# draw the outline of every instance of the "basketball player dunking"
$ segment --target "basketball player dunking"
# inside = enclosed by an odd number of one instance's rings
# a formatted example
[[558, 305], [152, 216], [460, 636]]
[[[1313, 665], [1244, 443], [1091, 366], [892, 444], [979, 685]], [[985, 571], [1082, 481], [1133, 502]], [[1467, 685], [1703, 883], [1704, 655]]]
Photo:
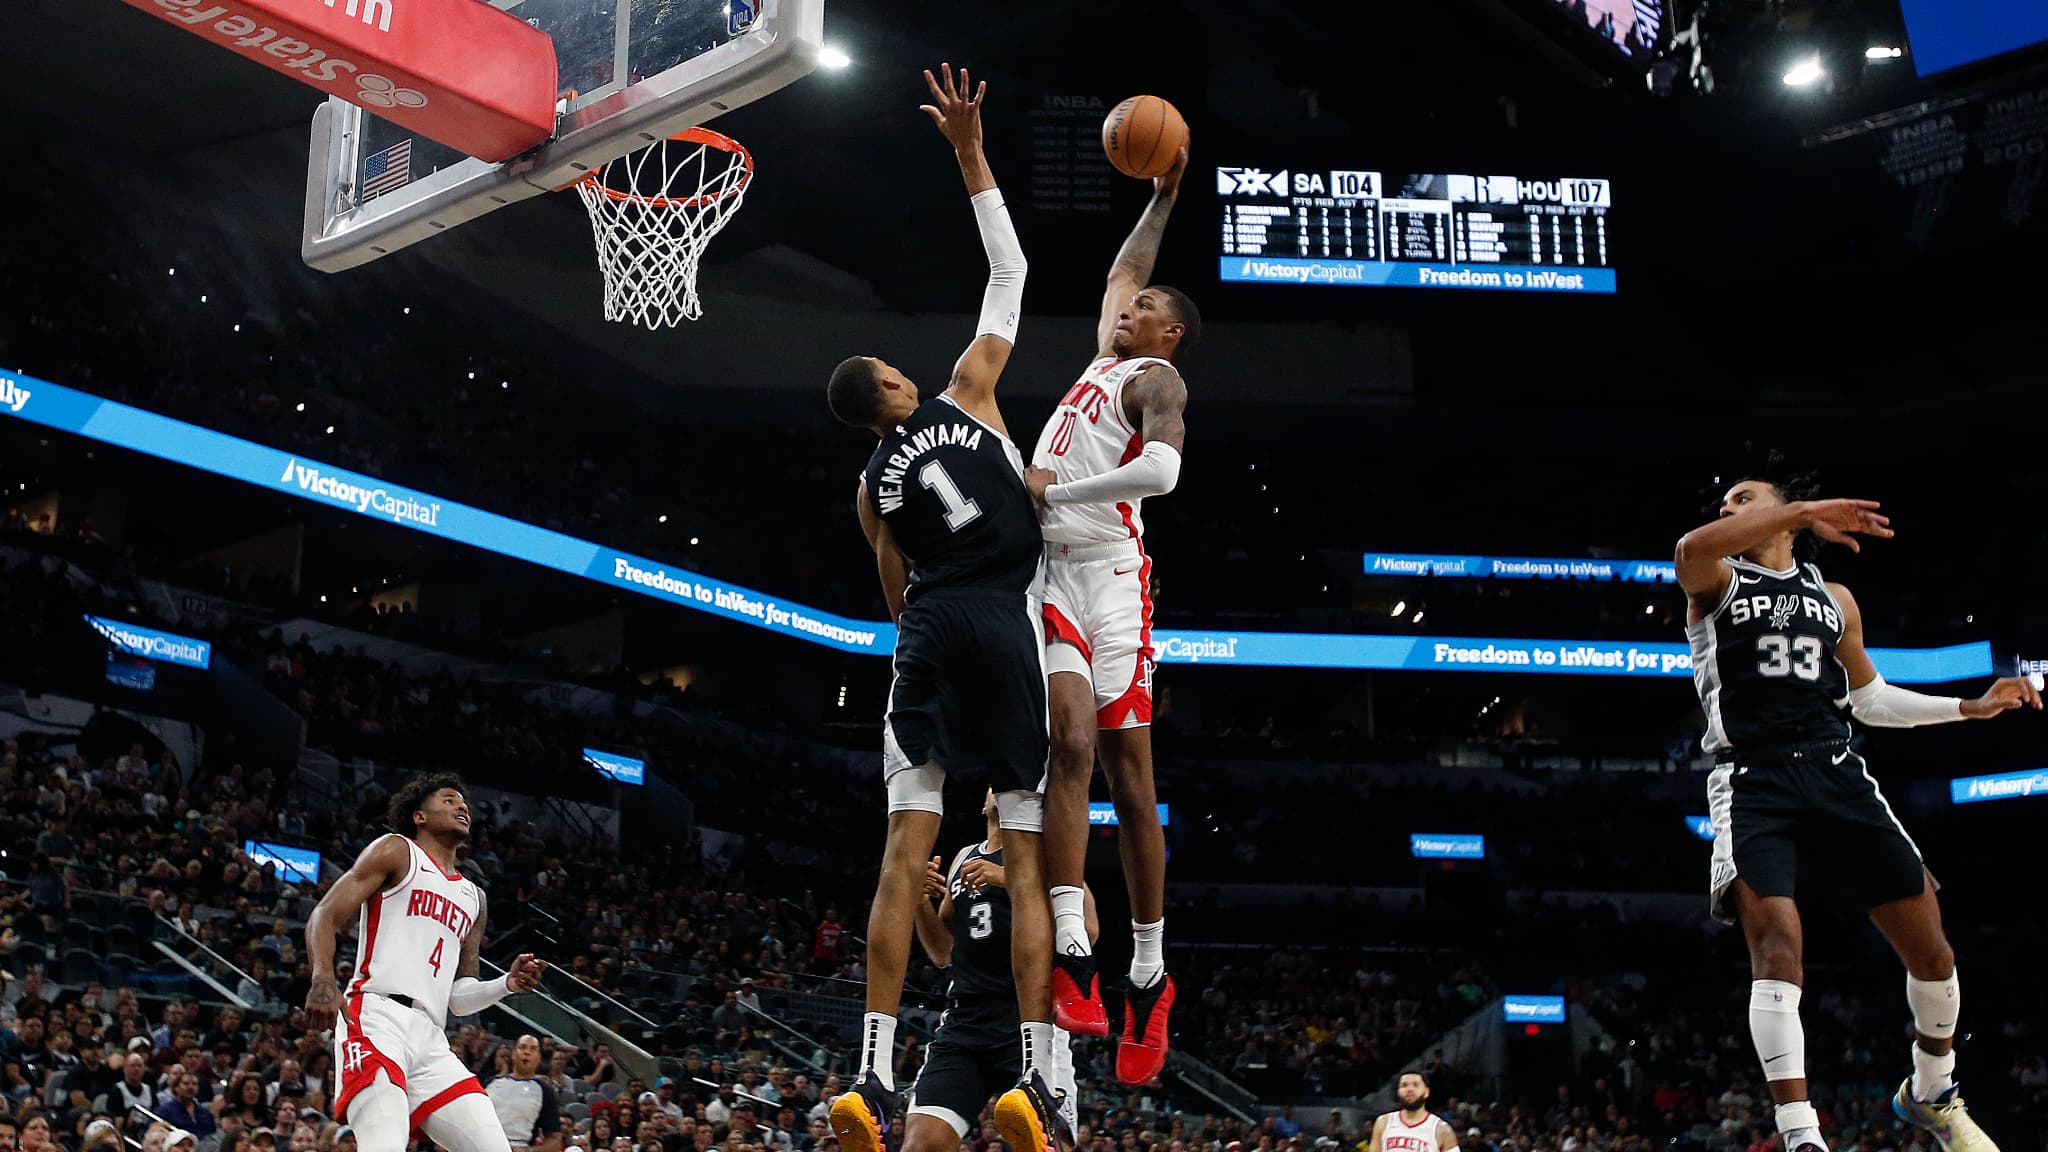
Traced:
[[1041, 433], [1026, 481], [1039, 504], [1047, 547], [1045, 627], [1053, 742], [1046, 834], [1055, 934], [1055, 1021], [1072, 1032], [1106, 1036], [1107, 1021], [1082, 914], [1089, 788], [1099, 748], [1119, 823], [1119, 843], [1132, 912], [1134, 947], [1117, 1068], [1119, 1080], [1136, 1087], [1154, 1079], [1165, 1063], [1174, 989], [1163, 962], [1165, 846], [1155, 801], [1149, 727], [1152, 718], [1151, 563], [1144, 550], [1140, 501], [1173, 491], [1180, 471], [1187, 389], [1173, 362], [1193, 347], [1200, 317], [1188, 296], [1168, 286], [1147, 284], [1188, 157], [1184, 146], [1172, 170], [1154, 181], [1154, 197], [1112, 265], [1098, 323], [1097, 357], [1066, 394]]
[[884, 857], [868, 925], [868, 971], [861, 1066], [854, 1090], [833, 1101], [830, 1122], [844, 1152], [881, 1152], [896, 1104], [892, 1067], [895, 1025], [909, 958], [915, 905], [941, 822], [947, 773], [985, 773], [994, 792], [1011, 874], [1012, 951], [1022, 1080], [998, 1102], [996, 1121], [1010, 1152], [1043, 1152], [1052, 1123], [1051, 919], [1040, 842], [1049, 736], [1038, 609], [1043, 573], [1043, 546], [1019, 451], [1009, 438], [993, 391], [1012, 350], [1027, 264], [983, 154], [980, 107], [985, 90], [942, 64], [943, 83], [925, 72], [934, 103], [923, 107], [953, 146], [989, 258], [990, 274], [977, 334], [954, 366], [946, 391], [922, 406], [916, 384], [878, 357], [851, 356], [834, 369], [827, 400], [838, 419], [880, 437], [860, 483], [857, 508], [898, 633], [884, 734], [884, 777], [889, 809]]
[[[408, 833], [386, 835], [371, 843], [316, 907], [305, 928], [313, 981], [305, 1003], [310, 1027], [334, 1020], [335, 1064], [339, 1080], [333, 1114], [354, 1129], [360, 1152], [403, 1152], [416, 1129], [448, 1152], [508, 1152], [509, 1142], [480, 1084], [450, 1049], [445, 1030], [447, 1013], [472, 1016], [511, 994], [536, 988], [545, 966], [531, 955], [520, 955], [506, 975], [490, 981], [477, 980], [488, 912], [482, 890], [456, 870], [456, 851], [468, 838], [470, 817], [459, 779], [449, 773], [413, 778], [393, 796], [389, 811], [390, 822]], [[360, 912], [358, 961], [344, 1001], [334, 968], [338, 925]]]
[[1399, 1110], [1383, 1114], [1376, 1119], [1368, 1146], [1368, 1152], [1450, 1152], [1458, 1147], [1458, 1137], [1451, 1125], [1427, 1109], [1430, 1087], [1424, 1073], [1410, 1070], [1402, 1073], [1397, 1080], [1397, 1098], [1400, 1104]]
[[1865, 652], [1859, 606], [1844, 586], [1824, 581], [1816, 565], [1801, 560], [1824, 540], [1859, 549], [1855, 535], [1893, 536], [1875, 501], [1810, 499], [1810, 480], [1750, 478], [1727, 489], [1716, 520], [1685, 535], [1676, 550], [1677, 579], [1686, 593], [1694, 678], [1707, 718], [1703, 747], [1717, 760], [1708, 785], [1712, 827], [1711, 908], [1717, 919], [1740, 922], [1748, 944], [1753, 976], [1749, 1021], [1787, 1152], [1827, 1152], [1816, 1110], [1809, 1101], [1799, 1009], [1803, 981], [1800, 900], [1824, 894], [1866, 912], [1908, 969], [1907, 995], [1917, 1037], [1912, 1047], [1913, 1071], [1893, 1098], [1895, 1114], [1934, 1135], [1947, 1152], [1995, 1152], [1995, 1146], [1968, 1114], [1953, 1079], [1959, 989], [1953, 952], [1943, 933], [1933, 878], [1851, 742], [1852, 729], [1842, 706], [1867, 725], [1905, 727], [1993, 716], [2024, 705], [2041, 708], [2041, 697], [2023, 678], [2000, 679], [1975, 700], [1923, 695], [1886, 684]]
[[[910, 1093], [904, 1152], [957, 1152], [995, 1089], [1018, 1079], [1015, 1041], [1017, 1022], [1011, 954], [1011, 903], [1004, 864], [1004, 837], [992, 792], [984, 803], [985, 840], [962, 849], [944, 871], [936, 855], [928, 862], [923, 895], [916, 908], [916, 935], [933, 962], [948, 971], [947, 1005]], [[1055, 1133], [1062, 1148], [1071, 1148], [1078, 1115], [1078, 1093], [1068, 1033], [1057, 1031], [1054, 1040]], [[1095, 933], [1093, 901], [1088, 906], [1089, 932]]]

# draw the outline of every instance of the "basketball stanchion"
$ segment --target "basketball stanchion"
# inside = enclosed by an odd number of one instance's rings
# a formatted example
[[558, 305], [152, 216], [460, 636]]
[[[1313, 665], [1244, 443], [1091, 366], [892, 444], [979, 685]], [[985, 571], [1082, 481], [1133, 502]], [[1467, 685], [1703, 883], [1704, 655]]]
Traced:
[[740, 207], [755, 170], [750, 152], [731, 138], [705, 128], [691, 128], [636, 152], [595, 168], [574, 185], [589, 213], [604, 283], [604, 315], [608, 321], [637, 323], [653, 331], [702, 316], [696, 281], [702, 255], [709, 242]]

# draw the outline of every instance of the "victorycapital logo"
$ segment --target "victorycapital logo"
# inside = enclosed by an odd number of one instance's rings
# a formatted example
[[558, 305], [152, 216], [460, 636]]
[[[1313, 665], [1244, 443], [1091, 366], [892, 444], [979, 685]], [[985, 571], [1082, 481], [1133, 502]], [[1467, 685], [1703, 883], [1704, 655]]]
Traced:
[[1237, 658], [1238, 637], [1217, 638], [1165, 637], [1160, 646], [1160, 656], [1170, 660], [1196, 662], [1205, 659], [1233, 660]]
[[362, 514], [377, 514], [398, 522], [438, 528], [439, 502], [422, 501], [405, 494], [395, 494], [384, 488], [369, 488], [323, 473], [316, 467], [299, 465], [295, 458], [288, 462], [279, 483], [298, 487], [301, 492], [350, 507]]
[[0, 376], [0, 407], [6, 407], [10, 412], [20, 413], [33, 394], [12, 377]]

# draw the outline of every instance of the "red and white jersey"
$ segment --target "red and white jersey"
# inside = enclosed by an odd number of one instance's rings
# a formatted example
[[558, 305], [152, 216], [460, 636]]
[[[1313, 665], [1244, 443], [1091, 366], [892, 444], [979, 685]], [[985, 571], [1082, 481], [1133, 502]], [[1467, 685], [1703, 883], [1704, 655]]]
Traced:
[[[1124, 360], [1106, 356], [1093, 361], [1061, 401], [1039, 436], [1032, 463], [1055, 473], [1059, 484], [1104, 474], [1136, 458], [1144, 448], [1140, 431], [1123, 409], [1123, 386], [1133, 374], [1151, 365], [1169, 363], [1158, 357], [1141, 357]], [[1143, 537], [1139, 500], [1108, 503], [1059, 505], [1040, 510], [1044, 538], [1051, 543], [1076, 544], [1106, 543]]]
[[1433, 1113], [1427, 1113], [1422, 1121], [1412, 1126], [1405, 1121], [1400, 1111], [1393, 1111], [1383, 1115], [1384, 1124], [1381, 1139], [1373, 1152], [1439, 1152], [1440, 1131], [1452, 1131], [1446, 1122]]
[[358, 935], [359, 945], [357, 971], [348, 991], [352, 1006], [365, 993], [408, 997], [438, 1024], [445, 1024], [449, 996], [460, 964], [463, 942], [483, 910], [483, 897], [475, 884], [463, 875], [446, 873], [414, 840], [400, 836], [410, 850], [413, 866], [398, 885], [369, 899], [363, 906]]

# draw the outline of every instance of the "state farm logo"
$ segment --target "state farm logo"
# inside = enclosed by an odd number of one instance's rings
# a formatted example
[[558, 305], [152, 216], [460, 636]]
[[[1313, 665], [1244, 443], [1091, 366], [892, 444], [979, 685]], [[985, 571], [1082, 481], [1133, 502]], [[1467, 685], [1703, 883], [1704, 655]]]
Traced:
[[385, 108], [399, 107], [410, 108], [419, 108], [428, 105], [428, 98], [417, 90], [399, 86], [386, 77], [376, 74], [363, 74], [357, 77], [357, 101], [364, 105]]

